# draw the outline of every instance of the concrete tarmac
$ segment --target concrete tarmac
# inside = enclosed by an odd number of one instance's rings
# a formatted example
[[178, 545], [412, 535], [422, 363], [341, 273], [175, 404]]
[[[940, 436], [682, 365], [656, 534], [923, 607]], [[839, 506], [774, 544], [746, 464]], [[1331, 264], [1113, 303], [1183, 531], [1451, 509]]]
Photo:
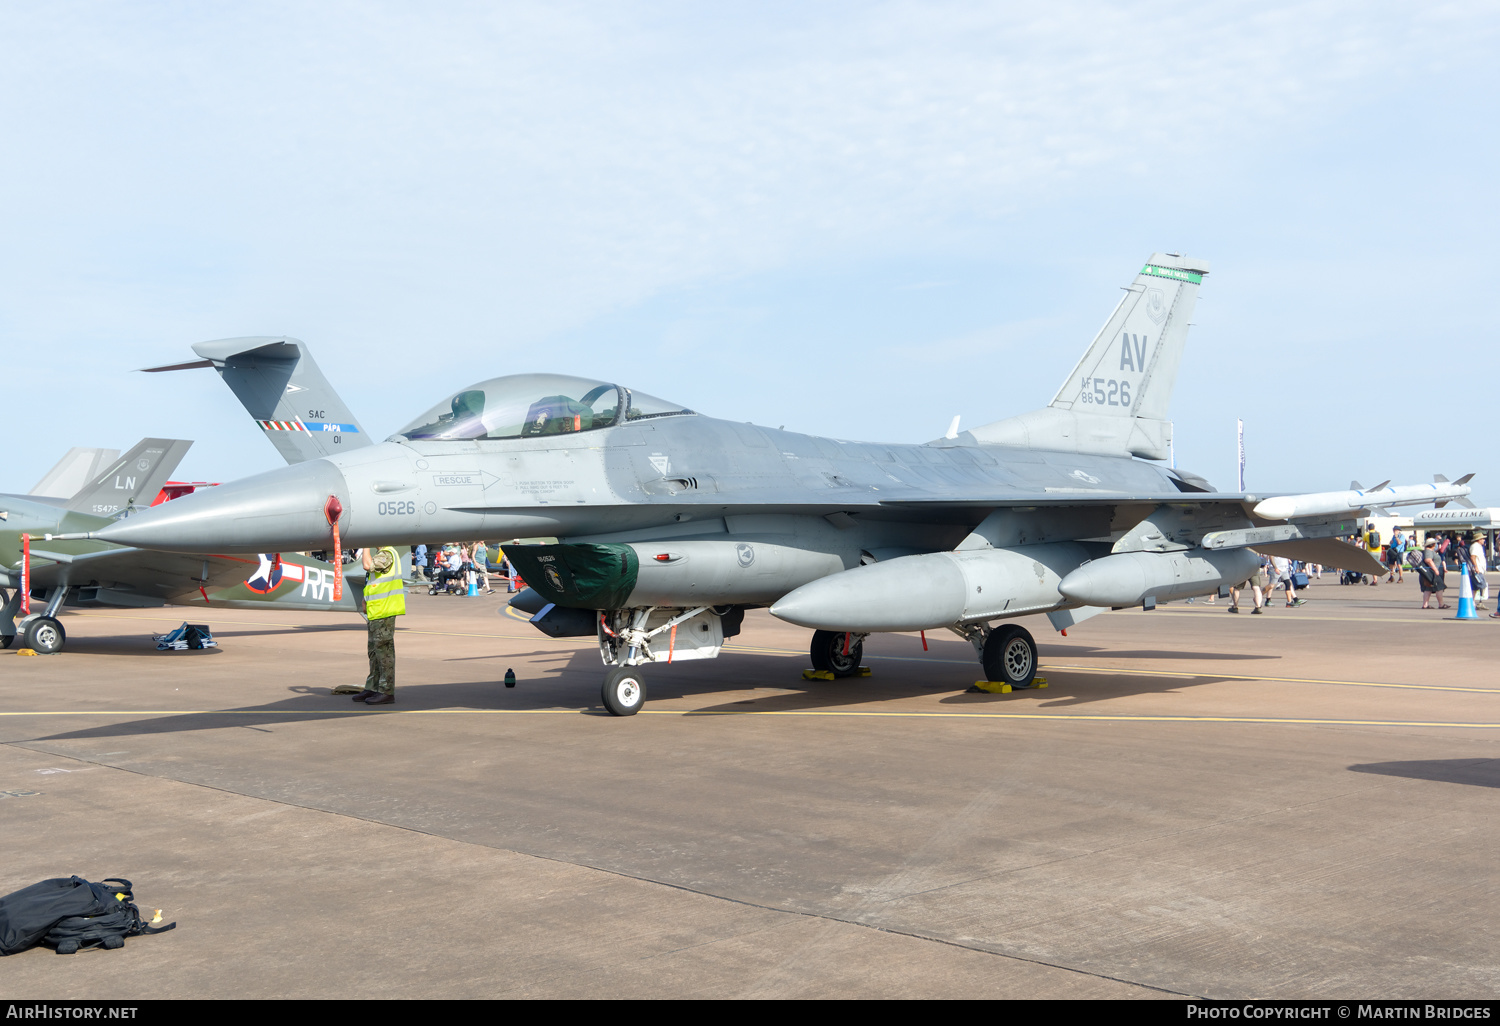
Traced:
[[[10, 998], [335, 997], [1136, 997], [1492, 998], [1498, 991], [1500, 775], [1500, 620], [1454, 623], [1452, 610], [1420, 610], [1416, 585], [1339, 586], [1331, 575], [1310, 589], [1305, 607], [1228, 615], [1224, 600], [1104, 614], [1059, 635], [1031, 617], [1049, 687], [1010, 695], [965, 694], [979, 672], [970, 646], [947, 634], [872, 636], [865, 647], [872, 678], [804, 683], [808, 633], [753, 611], [721, 659], [648, 667], [649, 703], [639, 716], [610, 718], [599, 703], [602, 668], [591, 641], [547, 638], [497, 609], [505, 598], [411, 595], [398, 637], [398, 704], [372, 710], [327, 692], [364, 677], [364, 622], [334, 615], [175, 609], [69, 612], [65, 652], [36, 658], [0, 654], [0, 894], [50, 876], [130, 877], [143, 909], [162, 908], [176, 931], [66, 958], [40, 948], [3, 960], [4, 992]], [[212, 624], [220, 650], [157, 653], [149, 637], [185, 620]]]

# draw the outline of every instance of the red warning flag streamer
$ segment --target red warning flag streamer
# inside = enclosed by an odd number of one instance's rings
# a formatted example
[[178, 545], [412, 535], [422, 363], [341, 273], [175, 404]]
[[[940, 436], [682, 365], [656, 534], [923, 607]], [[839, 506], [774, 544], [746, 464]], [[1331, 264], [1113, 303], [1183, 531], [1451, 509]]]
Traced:
[[342, 550], [338, 522], [344, 509], [336, 496], [330, 495], [325, 505], [325, 516], [332, 530], [334, 553], [334, 601], [339, 603], [342, 599], [343, 572], [342, 567]]
[[29, 534], [21, 534], [22, 550], [21, 584], [20, 583], [21, 597], [20, 612], [24, 615], [30, 615], [30, 539]]

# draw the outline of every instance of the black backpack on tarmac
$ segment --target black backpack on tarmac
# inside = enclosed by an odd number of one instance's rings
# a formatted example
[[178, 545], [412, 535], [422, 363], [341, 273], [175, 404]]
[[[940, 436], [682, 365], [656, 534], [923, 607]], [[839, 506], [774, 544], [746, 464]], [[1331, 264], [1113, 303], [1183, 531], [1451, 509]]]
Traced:
[[0, 898], [0, 955], [14, 954], [43, 942], [55, 947], [59, 954], [72, 954], [80, 949], [97, 945], [107, 949], [122, 947], [126, 937], [160, 933], [175, 928], [175, 923], [153, 928], [143, 920], [133, 898], [131, 881], [112, 877], [96, 884], [74, 876], [45, 880]]

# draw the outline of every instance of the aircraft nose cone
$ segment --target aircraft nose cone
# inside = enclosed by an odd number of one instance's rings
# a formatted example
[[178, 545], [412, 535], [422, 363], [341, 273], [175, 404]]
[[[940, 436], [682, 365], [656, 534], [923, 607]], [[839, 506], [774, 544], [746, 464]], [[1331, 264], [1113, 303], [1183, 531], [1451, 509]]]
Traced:
[[[350, 505], [349, 491], [342, 472], [322, 458], [200, 491], [143, 511], [94, 533], [94, 537], [130, 546], [164, 551], [253, 553], [320, 549], [332, 545], [331, 529], [324, 512], [331, 495], [347, 510]], [[347, 530], [347, 513], [340, 522], [341, 530]]]

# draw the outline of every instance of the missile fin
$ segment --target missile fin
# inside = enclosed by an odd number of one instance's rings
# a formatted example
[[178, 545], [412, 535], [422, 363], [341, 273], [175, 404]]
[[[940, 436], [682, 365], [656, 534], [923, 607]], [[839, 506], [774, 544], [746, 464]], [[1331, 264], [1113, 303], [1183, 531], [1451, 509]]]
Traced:
[[1475, 475], [1472, 471], [1462, 476], [1453, 483], [1456, 485], [1466, 485]]
[[1350, 485], [1350, 490], [1360, 492], [1364, 491], [1363, 486], [1356, 480], [1351, 480]]
[[1466, 496], [1462, 496], [1454, 498], [1453, 502], [1463, 508], [1471, 509], [1476, 508], [1474, 503]]
[[1373, 492], [1377, 492], [1388, 487], [1391, 483], [1391, 479], [1387, 479], [1367, 490]]
[[1434, 474], [1433, 479], [1435, 484], [1445, 484], [1450, 483], [1446, 476], [1439, 474]]

